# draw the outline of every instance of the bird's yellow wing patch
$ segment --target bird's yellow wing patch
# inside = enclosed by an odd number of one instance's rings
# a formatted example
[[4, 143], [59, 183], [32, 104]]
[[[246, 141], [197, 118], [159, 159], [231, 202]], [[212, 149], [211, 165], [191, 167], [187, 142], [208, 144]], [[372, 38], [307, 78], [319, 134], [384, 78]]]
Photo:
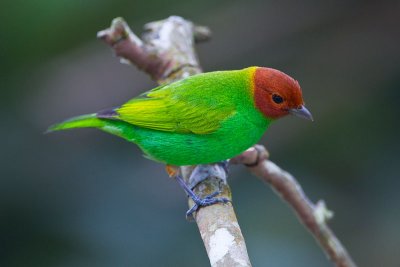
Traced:
[[176, 91], [172, 92], [168, 90], [155, 90], [151, 91], [146, 95], [131, 100], [117, 109], [118, 118], [131, 124], [146, 128], [163, 131], [185, 133], [208, 134], [218, 130], [222, 122], [229, 117], [233, 115], [236, 111], [232, 107], [211, 99], [206, 99], [200, 96], [194, 97], [190, 94], [181, 93]]

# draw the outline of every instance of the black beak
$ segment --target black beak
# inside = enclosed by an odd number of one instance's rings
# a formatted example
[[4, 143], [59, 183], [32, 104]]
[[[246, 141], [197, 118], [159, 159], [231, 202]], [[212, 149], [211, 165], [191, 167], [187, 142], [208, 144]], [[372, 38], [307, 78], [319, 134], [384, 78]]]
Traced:
[[289, 109], [289, 113], [298, 117], [309, 120], [313, 121], [313, 119], [312, 115], [308, 109], [303, 106], [303, 105], [298, 108], [295, 108]]

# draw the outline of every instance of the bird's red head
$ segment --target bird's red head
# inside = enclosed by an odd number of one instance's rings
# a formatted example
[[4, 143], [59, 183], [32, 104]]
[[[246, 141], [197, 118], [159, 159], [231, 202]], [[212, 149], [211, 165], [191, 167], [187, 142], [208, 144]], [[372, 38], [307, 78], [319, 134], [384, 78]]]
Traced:
[[299, 83], [291, 77], [280, 71], [270, 68], [258, 67], [255, 72], [254, 77], [254, 99], [256, 107], [268, 118], [276, 119], [289, 114], [289, 113], [306, 119], [312, 120], [312, 115], [304, 106], [304, 102], [302, 96], [302, 92]]

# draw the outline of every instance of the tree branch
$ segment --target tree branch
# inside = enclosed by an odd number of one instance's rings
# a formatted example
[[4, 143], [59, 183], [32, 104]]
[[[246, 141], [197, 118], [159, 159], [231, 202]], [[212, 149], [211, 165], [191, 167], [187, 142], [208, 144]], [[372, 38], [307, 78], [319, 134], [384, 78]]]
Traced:
[[325, 203], [321, 200], [315, 205], [308, 199], [297, 180], [290, 174], [279, 167], [274, 163], [268, 160], [269, 155], [264, 146], [256, 145], [229, 161], [233, 164], [242, 164], [247, 165], [250, 171], [259, 178], [271, 186], [274, 191], [285, 201], [290, 205], [297, 215], [302, 224], [309, 230], [325, 252], [330, 260], [334, 262], [337, 267], [354, 267], [356, 266], [352, 259], [344, 247], [329, 227], [326, 222], [333, 217], [333, 213], [327, 209]]
[[[134, 34], [122, 18], [114, 19], [110, 28], [99, 32], [97, 36], [111, 46], [123, 63], [133, 64], [147, 73], [160, 84], [169, 83], [202, 72], [194, 48], [194, 42], [206, 41], [211, 36], [208, 28], [194, 25], [190, 22], [180, 17], [173, 16], [163, 20], [149, 23], [145, 25], [145, 32], [141, 39]], [[232, 205], [228, 204], [217, 204], [201, 208], [194, 216], [204, 243], [212, 266], [220, 267], [243, 266], [251, 266], [244, 239], [235, 215]], [[204, 197], [215, 191], [221, 190], [222, 192], [219, 196], [231, 199], [230, 189], [226, 181], [226, 170], [217, 164], [209, 165], [199, 165], [196, 170], [202, 175], [207, 175], [208, 179], [196, 186], [194, 190], [200, 197]], [[182, 174], [187, 184], [193, 184], [189, 180], [190, 175], [194, 169], [194, 166], [181, 167]], [[189, 198], [189, 206], [194, 205]]]

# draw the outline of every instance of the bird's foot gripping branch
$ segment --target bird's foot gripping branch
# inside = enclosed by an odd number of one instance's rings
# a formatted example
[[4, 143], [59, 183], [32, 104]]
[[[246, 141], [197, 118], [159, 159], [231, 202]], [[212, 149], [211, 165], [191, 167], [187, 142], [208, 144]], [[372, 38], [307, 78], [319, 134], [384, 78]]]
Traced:
[[[188, 186], [180, 175], [176, 176], [177, 181], [194, 203], [194, 204], [186, 213], [186, 215], [187, 219], [192, 220], [193, 218], [193, 213], [197, 211], [200, 207], [205, 207], [219, 203], [226, 203], [230, 202], [230, 199], [226, 198], [220, 198], [216, 197], [222, 192], [220, 191], [216, 191], [202, 198], [195, 194], [192, 189]], [[206, 180], [209, 177], [205, 177]], [[191, 176], [193, 176], [193, 171]], [[199, 167], [200, 165], [196, 166]]]
[[228, 161], [222, 161], [224, 162], [213, 164], [201, 165], [197, 165], [193, 170], [190, 175], [188, 179], [188, 184], [185, 182], [179, 173], [177, 173], [174, 175], [176, 179], [179, 184], [187, 194], [194, 203], [192, 207], [186, 212], [186, 218], [189, 220], [194, 220], [193, 213], [198, 211], [202, 207], [213, 205], [219, 203], [227, 203], [231, 201], [229, 198], [223, 197], [218, 197], [222, 192], [220, 183], [220, 188], [216, 191], [212, 192], [204, 197], [199, 197], [193, 190], [199, 185], [201, 186], [204, 181], [212, 179], [215, 177], [217, 179], [216, 182], [222, 182], [223, 185], [227, 185]]

